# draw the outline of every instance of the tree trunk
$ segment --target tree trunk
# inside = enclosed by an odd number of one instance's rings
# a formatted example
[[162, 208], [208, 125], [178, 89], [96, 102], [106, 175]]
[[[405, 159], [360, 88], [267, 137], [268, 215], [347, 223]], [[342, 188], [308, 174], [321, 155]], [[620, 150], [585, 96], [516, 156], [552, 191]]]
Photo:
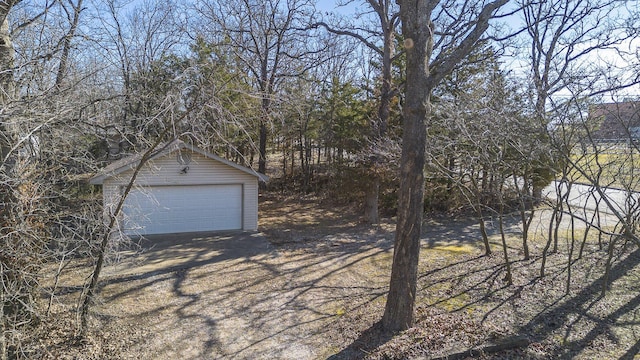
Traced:
[[[115, 227], [118, 223], [118, 219], [127, 197], [134, 185], [138, 175], [147, 162], [157, 150], [163, 150], [159, 147], [162, 140], [174, 127], [167, 126], [159, 135], [153, 144], [143, 154], [139, 162], [133, 170], [132, 174], [112, 214], [109, 214], [110, 218], [98, 248], [97, 259], [92, 272], [90, 281], [84, 292], [80, 300], [80, 335], [86, 338], [88, 327], [89, 308], [94, 302], [98, 288], [98, 284], [103, 266], [108, 245]], [[176, 120], [176, 125], [180, 122], [189, 115], [188, 110], [182, 117]]]
[[[5, 107], [12, 97], [14, 89], [13, 75], [14, 59], [14, 49], [11, 41], [7, 17], [8, 13], [11, 9], [11, 5], [0, 6], [0, 13], [3, 17], [0, 27], [0, 106]], [[13, 162], [9, 160], [12, 143], [11, 139], [14, 138], [5, 124], [4, 119], [0, 119], [0, 231], [0, 237], [5, 237], [7, 232], [11, 231], [9, 225], [9, 206], [15, 202], [12, 191], [4, 180], [4, 174], [10, 174], [9, 165]], [[0, 359], [4, 360], [8, 359], [7, 338], [7, 321], [4, 310], [8, 307], [12, 306], [6, 296], [5, 291], [9, 279], [5, 272], [4, 264], [0, 263]]]
[[524, 260], [529, 260], [530, 256], [528, 242], [528, 236], [529, 226], [533, 218], [534, 210], [533, 206], [531, 206], [530, 213], [528, 213], [527, 198], [529, 195], [529, 188], [528, 171], [525, 171], [523, 177], [523, 185], [521, 189], [518, 183], [518, 178], [515, 172], [513, 172], [512, 177], [514, 181], [514, 187], [518, 195], [519, 205], [519, 211], [522, 224], [522, 240], [524, 256]]
[[[5, 290], [4, 292], [5, 284], [0, 282], [0, 360], [6, 360], [8, 359], [6, 335], [6, 323], [4, 311], [6, 301], [5, 298]], [[2, 267], [1, 270], [5, 270]], [[0, 266], [2, 265], [0, 262]]]
[[[472, 170], [470, 180], [473, 187], [471, 195], [474, 203], [473, 207], [478, 217], [480, 232], [482, 237], [485, 250], [485, 256], [489, 256], [492, 252], [486, 228], [485, 220], [483, 211], [483, 207], [482, 190], [479, 186], [478, 179], [480, 176], [480, 170], [475, 177], [475, 172], [476, 171]], [[483, 180], [486, 176], [486, 172], [482, 172]]]
[[78, 0], [77, 4], [70, 3], [73, 9], [73, 18], [70, 29], [66, 36], [64, 37], [63, 42], [63, 47], [57, 72], [56, 79], [55, 83], [58, 88], [61, 86], [66, 74], [68, 63], [69, 56], [71, 49], [71, 41], [75, 34], [76, 30], [78, 26], [80, 14], [83, 9], [82, 4], [83, 0]]
[[295, 141], [293, 136], [291, 136], [290, 145], [290, 151], [291, 149], [290, 157], [291, 161], [290, 166], [291, 175], [293, 176], [295, 172]]
[[504, 229], [504, 221], [503, 217], [504, 213], [504, 204], [503, 199], [501, 194], [500, 199], [499, 226], [499, 230], [501, 235], [501, 240], [504, 258], [505, 262], [506, 272], [505, 278], [503, 279], [508, 285], [512, 285], [513, 279], [511, 269], [511, 265], [508, 254], [508, 246], [506, 242], [506, 237]]
[[370, 224], [377, 224], [379, 221], [378, 200], [379, 198], [380, 178], [376, 174], [372, 174], [368, 184], [365, 202], [365, 221]]
[[[5, 107], [13, 96], [15, 86], [13, 78], [14, 56], [14, 50], [9, 31], [8, 21], [4, 13], [4, 20], [0, 26], [0, 105]], [[4, 169], [6, 171], [5, 164], [11, 148], [11, 140], [12, 136], [4, 120], [0, 118], [0, 171]]]
[[259, 131], [259, 151], [258, 172], [266, 175], [266, 151], [267, 133], [266, 120], [262, 119], [260, 124]]
[[159, 145], [163, 137], [167, 134], [171, 127], [167, 127], [152, 146], [145, 152], [137, 165], [133, 170], [131, 178], [127, 184], [113, 212], [110, 217], [106, 230], [102, 237], [98, 250], [97, 259], [92, 271], [90, 283], [85, 290], [81, 299], [80, 310], [80, 333], [83, 338], [87, 336], [89, 308], [94, 302], [100, 276], [104, 263], [108, 245], [124, 204], [126, 198], [133, 187], [136, 179], [139, 173]]
[[542, 193], [544, 188], [544, 186], [542, 186], [535, 181], [533, 181], [532, 192], [532, 205], [535, 206], [541, 204], [543, 199]]
[[394, 40], [394, 29], [392, 24], [386, 24], [392, 28], [384, 29], [384, 43], [382, 61], [383, 68], [382, 71], [382, 80], [380, 104], [378, 110], [378, 120], [374, 130], [374, 136], [377, 138], [382, 138], [386, 136], [390, 114], [391, 102], [393, 97], [392, 84], [393, 79], [392, 68], [392, 56], [395, 51]]
[[288, 150], [286, 145], [287, 143], [286, 139], [282, 141], [282, 167], [283, 175], [286, 179], [287, 173], [287, 158]]
[[303, 134], [303, 130], [302, 127], [299, 131], [298, 136], [298, 140], [299, 144], [298, 153], [300, 161], [300, 171], [301, 175], [304, 175], [305, 171], [306, 164], [305, 159], [305, 143]]
[[406, 69], [405, 100], [403, 108], [403, 140], [400, 167], [400, 185], [397, 224], [390, 286], [382, 322], [385, 332], [395, 332], [407, 329], [412, 325], [417, 282], [417, 273], [424, 202], [424, 176], [426, 133], [425, 122], [430, 114], [430, 97], [433, 89], [474, 47], [486, 29], [494, 11], [508, 2], [508, 0], [497, 0], [486, 4], [477, 17], [476, 25], [452, 52], [444, 55], [437, 72], [430, 73], [429, 64], [433, 47], [433, 36], [434, 30], [430, 15], [439, 1], [419, 0], [403, 0], [400, 4], [400, 14], [406, 54]]
[[268, 70], [266, 61], [262, 61], [261, 66], [260, 87], [262, 94], [261, 108], [262, 112], [259, 129], [259, 149], [258, 172], [266, 175], [266, 159], [267, 137], [267, 126], [270, 113], [272, 86], [268, 79]]
[[476, 211], [478, 218], [481, 235], [482, 237], [485, 250], [485, 256], [490, 256], [492, 252], [490, 243], [486, 228], [485, 220], [483, 214], [481, 207], [481, 204], [478, 204], [477, 207]]
[[427, 5], [421, 2], [421, 9], [415, 3], [413, 7], [403, 1], [401, 5], [401, 14], [407, 61], [406, 72], [406, 98], [403, 110], [404, 119], [402, 152], [400, 170], [400, 186], [397, 224], [390, 287], [382, 322], [384, 329], [390, 332], [397, 332], [412, 327], [416, 289], [422, 219], [424, 203], [424, 174], [426, 135], [425, 121], [430, 111], [430, 89], [427, 85], [429, 73], [428, 63], [433, 46], [430, 12]]
[[[384, 43], [382, 55], [382, 82], [380, 100], [378, 111], [378, 118], [373, 124], [374, 147], [378, 147], [377, 143], [386, 136], [390, 116], [391, 102], [393, 97], [392, 84], [393, 79], [392, 68], [392, 55], [395, 51], [394, 40], [394, 24], [382, 22], [383, 27]], [[378, 203], [380, 187], [380, 177], [376, 173], [377, 163], [382, 160], [378, 156], [374, 156], [369, 171], [372, 180], [367, 184], [365, 204], [365, 221], [370, 224], [377, 224], [379, 221], [379, 210]], [[374, 152], [378, 150], [374, 148]]]

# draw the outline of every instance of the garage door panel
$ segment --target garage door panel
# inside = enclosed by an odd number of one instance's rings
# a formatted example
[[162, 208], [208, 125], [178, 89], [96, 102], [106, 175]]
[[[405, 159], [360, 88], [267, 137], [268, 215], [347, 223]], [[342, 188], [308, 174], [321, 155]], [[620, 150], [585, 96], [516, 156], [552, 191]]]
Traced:
[[168, 186], [156, 186], [132, 190], [125, 202], [123, 221], [125, 234], [151, 234], [202, 231], [242, 229], [242, 184], [229, 185]]

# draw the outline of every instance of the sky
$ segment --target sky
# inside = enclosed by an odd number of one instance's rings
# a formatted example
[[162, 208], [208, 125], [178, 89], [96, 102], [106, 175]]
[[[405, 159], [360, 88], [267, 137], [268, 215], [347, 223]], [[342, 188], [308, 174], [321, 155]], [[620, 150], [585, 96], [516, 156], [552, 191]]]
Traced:
[[346, 15], [355, 13], [358, 10], [363, 8], [363, 1], [359, 0], [355, 0], [343, 6], [338, 6], [337, 1], [333, 0], [318, 0], [316, 4], [316, 8], [321, 11], [337, 11], [341, 14]]
[[[623, 58], [619, 56], [616, 49], [608, 49], [595, 52], [584, 58], [583, 63], [593, 67], [596, 65], [604, 65], [609, 64], [612, 81], [616, 77], [629, 76], [629, 72], [633, 70]], [[329, 13], [337, 13], [348, 18], [357, 14], [370, 11], [370, 7], [365, 0], [318, 0], [315, 8], [325, 15]], [[503, 68], [516, 76], [524, 78], [528, 77], [530, 72], [526, 57], [529, 53], [519, 48], [511, 52], [511, 56], [503, 58]], [[518, 29], [522, 28], [524, 21], [521, 15], [514, 15], [504, 19], [499, 20], [511, 29]], [[632, 40], [621, 44], [619, 48], [627, 52], [636, 53], [640, 45], [640, 40]], [[640, 89], [636, 87], [625, 90], [615, 96], [629, 97], [640, 94]], [[145, 0], [131, 0], [128, 6], [135, 6]], [[558, 96], [569, 96], [571, 92], [565, 91], [561, 91]], [[627, 15], [630, 9], [622, 9], [623, 14], [616, 14], [619, 16]], [[637, 10], [637, 2], [635, 5]], [[338, 5], [341, 3], [345, 5]]]
[[[583, 57], [574, 63], [591, 69], [602, 68], [608, 75], [608, 81], [614, 82], [625, 77], [630, 77], [638, 73], [638, 69], [631, 66], [630, 61], [638, 61], [639, 55], [640, 39], [625, 40], [616, 47], [594, 51]], [[526, 78], [530, 76], [530, 66], [528, 62], [529, 52], [515, 47], [508, 51], [510, 55], [503, 58], [503, 69], [508, 71], [517, 77]], [[318, 0], [317, 9], [326, 12], [336, 11], [343, 15], [355, 14], [369, 9], [369, 5], [363, 0], [356, 0], [349, 2], [346, 6], [336, 7], [338, 1], [330, 0]], [[612, 101], [620, 98], [640, 96], [640, 86], [635, 86], [605, 95], [605, 101]], [[500, 20], [500, 22], [512, 30], [517, 29], [522, 29], [525, 23], [524, 18], [520, 13]], [[638, 11], [638, 3], [634, 1], [628, 3], [628, 7], [622, 7], [616, 12], [608, 15], [612, 18], [620, 18], [628, 16], [630, 11]], [[565, 89], [557, 93], [559, 98], [571, 96], [571, 92]], [[589, 43], [576, 45], [576, 49], [585, 48]], [[525, 38], [520, 41], [526, 45], [529, 40]]]

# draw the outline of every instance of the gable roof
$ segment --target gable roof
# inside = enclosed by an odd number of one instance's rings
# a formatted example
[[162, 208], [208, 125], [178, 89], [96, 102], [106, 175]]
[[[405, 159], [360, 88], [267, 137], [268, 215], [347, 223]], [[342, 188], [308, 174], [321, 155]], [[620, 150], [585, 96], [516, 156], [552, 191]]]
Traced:
[[640, 102], [629, 101], [624, 102], [606, 103], [595, 105], [590, 109], [589, 116], [592, 119], [601, 121], [599, 129], [594, 132], [594, 138], [600, 140], [620, 140], [640, 137]]
[[[163, 157], [178, 150], [185, 149], [198, 153], [210, 159], [217, 161], [241, 171], [254, 176], [258, 177], [259, 181], [267, 182], [269, 178], [265, 175], [258, 172], [250, 168], [242, 166], [203, 150], [195, 146], [186, 143], [178, 139], [159, 145], [153, 152], [148, 161]], [[97, 174], [88, 180], [90, 184], [98, 185], [103, 184], [104, 180], [122, 173], [129, 170], [135, 169], [139, 164], [143, 156], [146, 151], [144, 151], [121, 159], [112, 163], [105, 167]]]

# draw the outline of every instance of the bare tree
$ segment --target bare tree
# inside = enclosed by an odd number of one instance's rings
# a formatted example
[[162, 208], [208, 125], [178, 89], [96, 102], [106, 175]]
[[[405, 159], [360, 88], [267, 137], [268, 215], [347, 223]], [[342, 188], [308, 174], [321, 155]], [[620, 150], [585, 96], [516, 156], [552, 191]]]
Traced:
[[66, 75], [67, 71], [70, 54], [72, 46], [72, 40], [76, 34], [79, 23], [81, 13], [83, 10], [83, 0], [78, 0], [74, 4], [73, 0], [69, 0], [68, 4], [62, 2], [62, 8], [66, 14], [70, 25], [68, 32], [63, 39], [63, 43], [55, 82], [56, 86], [60, 87]]
[[14, 98], [15, 86], [13, 76], [15, 55], [9, 28], [9, 14], [16, 1], [0, 3], [0, 104], [2, 108], [2, 118], [0, 118], [0, 240], [3, 246], [0, 252], [0, 360], [8, 359], [8, 346], [7, 331], [13, 328], [14, 322], [8, 319], [14, 316], [15, 308], [17, 304], [16, 297], [21, 295], [22, 289], [15, 289], [16, 283], [20, 286], [20, 279], [16, 277], [21, 271], [18, 259], [13, 251], [14, 238], [10, 238], [13, 221], [14, 213], [12, 204], [16, 203], [11, 181], [14, 159], [14, 155], [12, 151], [14, 137], [6, 117], [7, 106]]
[[[393, 83], [392, 63], [404, 53], [396, 51], [397, 31], [400, 21], [397, 5], [388, 0], [368, 0], [367, 4], [371, 7], [371, 14], [358, 14], [358, 18], [370, 15], [378, 20], [376, 26], [372, 28], [366, 28], [359, 24], [345, 24], [329, 25], [324, 22], [317, 23], [313, 26], [322, 26], [332, 33], [350, 37], [357, 40], [380, 58], [381, 66], [380, 73], [379, 98], [377, 118], [372, 123], [372, 133], [371, 146], [366, 149], [369, 153], [369, 164], [371, 168], [367, 177], [369, 178], [366, 191], [364, 215], [366, 222], [374, 224], [379, 222], [378, 200], [381, 180], [376, 168], [380, 166], [384, 159], [380, 155], [376, 155], [377, 149], [382, 145], [383, 139], [387, 134], [387, 130], [391, 114], [391, 106], [393, 98], [399, 94], [397, 88]], [[344, 5], [354, 2], [349, 0]]]
[[[548, 124], [549, 102], [554, 95], [576, 82], [590, 81], [593, 73], [589, 63], [585, 63], [586, 58], [604, 49], [612, 49], [621, 44], [630, 36], [624, 30], [624, 17], [619, 14], [623, 2], [615, 0], [594, 0], [586, 1], [566, 0], [542, 1], [525, 1], [521, 3], [529, 44], [529, 59], [535, 92], [534, 93], [535, 112], [540, 124], [540, 134], [545, 134]], [[540, 192], [544, 185], [534, 184], [534, 198], [540, 199]]]
[[401, 176], [397, 224], [390, 286], [382, 322], [387, 331], [396, 332], [410, 327], [413, 322], [413, 309], [415, 301], [423, 206], [426, 127], [431, 111], [430, 99], [432, 91], [442, 80], [476, 45], [488, 28], [491, 20], [498, 9], [506, 4], [508, 0], [500, 0], [477, 4], [465, 3], [472, 11], [456, 15], [454, 22], [458, 23], [457, 31], [450, 31], [457, 39], [448, 43], [452, 46], [447, 51], [443, 50], [431, 61], [437, 23], [433, 23], [433, 14], [449, 14], [448, 10], [455, 10], [450, 2], [413, 0], [402, 2], [400, 6], [402, 29], [407, 60], [404, 117], [402, 155], [400, 168]]
[[[144, 132], [148, 136], [162, 132], [162, 129], [155, 128], [149, 121], [155, 118], [165, 94], [154, 94], [167, 79], [154, 79], [153, 72], [161, 62], [174, 55], [182, 44], [182, 34], [177, 16], [178, 7], [172, 1], [148, 1], [138, 2], [132, 5], [116, 0], [109, 0], [104, 2], [90, 14], [95, 29], [89, 35], [94, 45], [89, 51], [93, 52], [92, 56], [96, 57], [98, 71], [111, 80], [112, 87], [104, 85], [100, 97], [112, 99], [104, 104], [117, 105], [118, 109], [110, 109], [119, 113], [109, 119], [99, 117], [107, 123], [101, 123], [105, 131], [103, 136], [107, 142], [118, 146], [112, 157], [119, 157], [134, 149], [144, 147], [146, 142], [136, 143], [139, 139], [136, 135]], [[90, 78], [98, 78], [95, 74]]]
[[[535, 159], [535, 140], [530, 137], [531, 120], [523, 115], [521, 96], [517, 90], [519, 85], [499, 68], [496, 58], [489, 57], [485, 61], [458, 67], [434, 94], [437, 98], [433, 105], [433, 114], [427, 134], [427, 149], [428, 163], [426, 170], [431, 190], [424, 197], [431, 207], [444, 207], [448, 210], [471, 208], [477, 216], [485, 248], [485, 254], [489, 255], [491, 251], [485, 222], [488, 217], [501, 213], [500, 209], [506, 207], [509, 212], [508, 202], [513, 203], [514, 197], [520, 200], [521, 214], [527, 215], [525, 205], [526, 198], [521, 176]], [[527, 255], [526, 238], [523, 238], [523, 247]]]
[[[60, 230], [68, 220], [68, 207], [73, 189], [78, 190], [77, 175], [86, 172], [91, 159], [83, 143], [84, 133], [78, 117], [82, 106], [77, 88], [73, 85], [77, 79], [66, 71], [71, 51], [71, 39], [79, 20], [77, 16], [61, 16], [67, 3], [53, 1], [47, 3], [23, 2], [3, 2], [0, 6], [3, 12], [2, 81], [2, 95], [0, 119], [2, 154], [0, 169], [0, 223], [1, 311], [0, 348], [2, 358], [24, 356], [24, 343], [30, 340], [38, 324], [48, 324], [51, 320], [42, 313], [39, 298], [43, 265], [48, 261], [55, 261], [61, 253], [72, 247], [66, 244], [68, 232], [83, 233], [80, 220], [72, 231]], [[72, 80], [63, 92], [59, 85], [66, 79]], [[90, 223], [89, 219], [85, 217], [83, 222]], [[85, 244], [89, 242], [87, 238], [82, 238]]]
[[[119, 104], [119, 97], [109, 95], [109, 88], [99, 77], [105, 73], [97, 65], [101, 54], [88, 44], [97, 44], [100, 40], [86, 33], [76, 36], [80, 31], [88, 31], [89, 27], [83, 26], [85, 11], [82, 0], [41, 2], [22, 2], [0, 3], [4, 26], [0, 29], [3, 41], [0, 47], [2, 89], [0, 119], [0, 137], [2, 161], [0, 169], [0, 265], [2, 269], [0, 281], [0, 312], [0, 350], [2, 359], [21, 355], [25, 341], [29, 341], [36, 323], [47, 325], [56, 321], [42, 312], [37, 295], [43, 290], [50, 291], [49, 310], [54, 303], [56, 289], [41, 289], [40, 277], [58, 277], [70, 256], [91, 254], [94, 236], [99, 235], [98, 202], [93, 202], [81, 180], [82, 175], [95, 170], [96, 164], [93, 148], [97, 129], [109, 120], [114, 104]], [[55, 274], [41, 273], [47, 261], [61, 261]]]
[[[0, 97], [3, 107], [13, 98], [13, 92], [15, 87], [13, 77], [14, 60], [15, 54], [10, 33], [8, 15], [16, 1], [12, 2], [5, 2], [0, 5], [0, 36]], [[5, 166], [6, 158], [10, 150], [10, 134], [7, 128], [6, 121], [0, 122], [0, 154], [2, 161], [2, 167], [0, 170], [4, 170]]]
[[208, 24], [198, 30], [210, 41], [219, 46], [227, 46], [230, 52], [242, 65], [251, 76], [253, 84], [261, 101], [262, 113], [259, 126], [259, 154], [258, 171], [262, 173], [266, 172], [268, 134], [274, 102], [278, 95], [283, 79], [302, 76], [310, 69], [317, 65], [322, 46], [320, 42], [314, 41], [307, 29], [314, 10], [312, 1], [306, 0], [271, 0], [265, 1], [237, 0], [228, 2], [202, 1], [197, 3], [198, 11], [203, 18], [199, 24]]
[[[633, 16], [625, 7], [625, 2], [612, 0], [592, 1], [556, 0], [546, 2], [522, 1], [523, 17], [526, 26], [524, 34], [528, 45], [528, 65], [531, 69], [535, 115], [539, 123], [537, 133], [546, 138], [553, 148], [561, 179], [556, 182], [556, 197], [553, 205], [547, 243], [543, 252], [541, 275], [545, 273], [546, 254], [553, 243], [553, 251], [558, 251], [558, 233], [565, 214], [572, 225], [577, 221], [586, 222], [587, 229], [594, 228], [602, 230], [593, 220], [599, 219], [600, 204], [607, 207], [619, 218], [625, 232], [629, 235], [633, 233], [631, 224], [606, 194], [607, 183], [602, 176], [603, 170], [601, 164], [594, 164], [587, 159], [595, 158], [597, 163], [603, 148], [594, 140], [594, 123], [582, 114], [589, 113], [588, 104], [602, 95], [638, 84], [638, 76], [627, 73], [634, 56], [625, 50], [626, 45], [635, 34]], [[569, 199], [577, 177], [593, 186], [593, 192], [589, 195], [598, 205], [590, 217], [586, 208], [581, 207], [582, 217], [573, 209]], [[533, 197], [540, 201], [543, 182], [533, 185]], [[569, 257], [572, 258], [574, 240], [572, 231]], [[538, 167], [537, 171], [545, 172], [544, 167]], [[622, 70], [619, 66], [621, 62], [626, 64]], [[585, 231], [583, 243], [587, 240]], [[610, 80], [616, 78], [615, 84]]]
[[[162, 149], [160, 145], [165, 136], [159, 136], [154, 142], [143, 154], [139, 162], [133, 171], [132, 176], [119, 199], [113, 212], [109, 213], [108, 222], [97, 250], [96, 259], [91, 275], [90, 280], [83, 293], [80, 306], [80, 331], [83, 337], [87, 336], [89, 314], [90, 306], [94, 303], [98, 285], [107, 254], [109, 241], [113, 239], [114, 231], [117, 235], [119, 231], [117, 227], [126, 198], [134, 186], [137, 176], [147, 163], [152, 156]], [[167, 135], [172, 128], [167, 126], [162, 135]]]

